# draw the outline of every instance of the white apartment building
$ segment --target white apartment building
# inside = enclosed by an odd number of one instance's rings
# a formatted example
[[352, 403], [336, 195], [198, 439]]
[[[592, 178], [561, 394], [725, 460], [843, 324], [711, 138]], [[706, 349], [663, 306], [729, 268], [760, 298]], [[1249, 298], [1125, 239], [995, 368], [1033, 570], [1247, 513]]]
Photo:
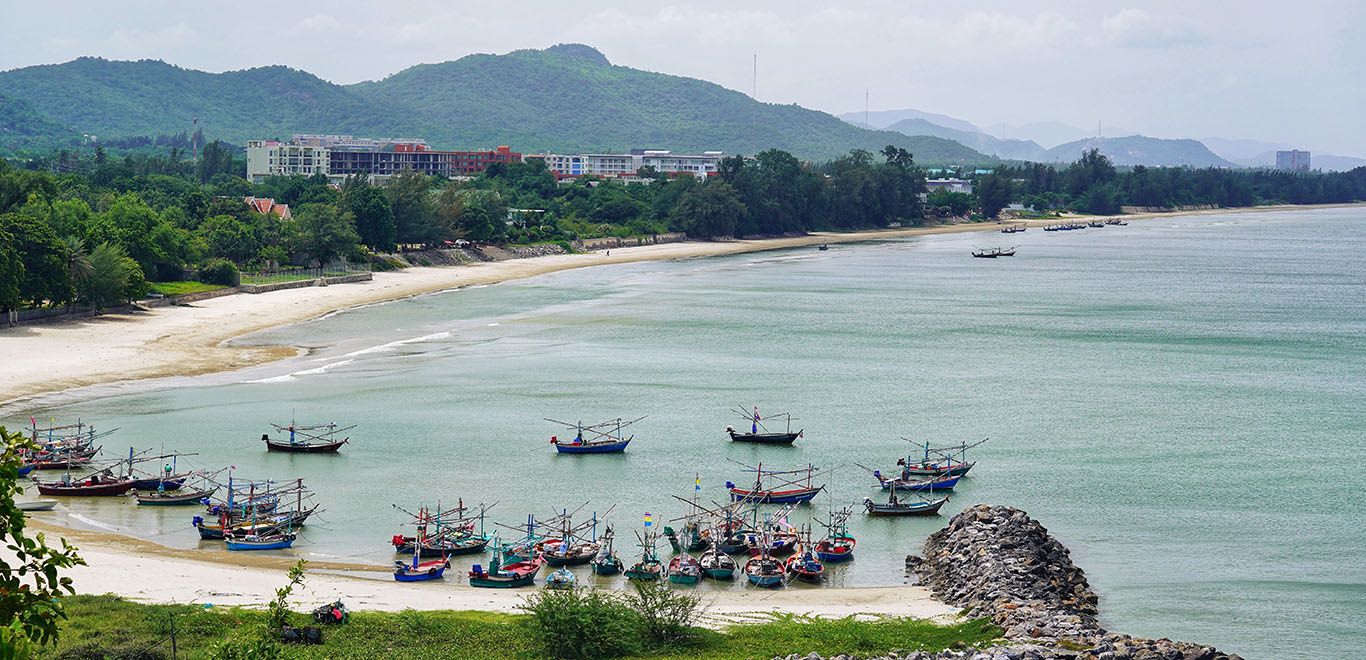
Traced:
[[577, 177], [587, 175], [606, 177], [623, 177], [632, 176], [643, 167], [649, 166], [661, 173], [672, 175], [687, 173], [700, 178], [715, 174], [723, 154], [719, 151], [709, 151], [699, 155], [674, 154], [666, 150], [637, 150], [626, 154], [557, 154], [529, 155], [525, 158], [540, 158], [544, 160], [549, 170], [560, 177]]
[[319, 173], [329, 175], [330, 151], [327, 147], [308, 144], [297, 144], [283, 143], [272, 140], [250, 140], [247, 144], [247, 179], [253, 183], [261, 183], [268, 176], [289, 176], [294, 175], [311, 176]]

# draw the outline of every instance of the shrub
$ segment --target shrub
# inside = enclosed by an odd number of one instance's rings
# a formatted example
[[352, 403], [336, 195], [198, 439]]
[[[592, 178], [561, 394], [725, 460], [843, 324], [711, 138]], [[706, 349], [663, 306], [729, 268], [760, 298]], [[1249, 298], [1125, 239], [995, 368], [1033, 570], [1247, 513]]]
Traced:
[[55, 655], [53, 660], [164, 660], [167, 656], [158, 650], [132, 646], [96, 644], [92, 643], [65, 650]]
[[640, 616], [646, 636], [655, 643], [668, 643], [686, 641], [695, 634], [694, 625], [702, 613], [700, 606], [701, 598], [694, 593], [675, 591], [663, 584], [657, 583], [634, 582], [634, 594], [626, 595], [626, 602]]
[[237, 286], [240, 282], [240, 274], [235, 264], [225, 259], [217, 258], [208, 260], [200, 270], [199, 275], [200, 282], [230, 286]]
[[541, 591], [529, 596], [520, 608], [532, 615], [534, 629], [547, 654], [555, 658], [605, 658], [636, 654], [640, 649], [639, 642], [643, 629], [641, 616], [618, 597], [593, 589], [575, 589], [560, 591]]

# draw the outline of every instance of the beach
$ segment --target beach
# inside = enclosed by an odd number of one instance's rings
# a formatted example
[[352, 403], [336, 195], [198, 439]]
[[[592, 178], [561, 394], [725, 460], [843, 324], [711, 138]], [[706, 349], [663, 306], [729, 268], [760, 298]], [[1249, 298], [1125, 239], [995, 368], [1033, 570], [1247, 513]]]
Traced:
[[[0, 392], [0, 408], [30, 397], [98, 384], [175, 376], [190, 376], [244, 368], [299, 355], [299, 349], [288, 346], [229, 346], [223, 342], [257, 331], [297, 323], [349, 308], [474, 285], [489, 284], [577, 268], [637, 262], [705, 257], [834, 243], [870, 241], [959, 232], [997, 232], [1001, 223], [972, 223], [840, 233], [818, 233], [797, 237], [721, 242], [685, 242], [446, 267], [416, 267], [393, 272], [378, 272], [370, 282], [292, 289], [262, 294], [225, 296], [181, 306], [99, 316], [64, 322], [0, 328], [0, 362], [5, 368], [5, 387]], [[1131, 220], [1223, 213], [1319, 208], [1273, 206], [1226, 210], [1222, 209], [1116, 216]], [[1014, 222], [1037, 227], [1058, 221], [1053, 219]]]
[[[192, 558], [197, 553], [172, 551], [150, 543], [106, 533], [66, 529], [36, 520], [34, 526], [51, 534], [61, 534], [78, 547], [86, 564], [67, 571], [78, 594], [114, 594], [143, 603], [192, 603], [217, 606], [263, 606], [285, 582], [292, 560], [276, 557], [229, 555], [222, 561], [205, 561]], [[301, 608], [341, 600], [351, 609], [376, 611], [425, 610], [474, 610], [515, 613], [531, 589], [479, 589], [456, 583], [465, 579], [455, 571], [448, 572], [446, 580], [429, 583], [397, 583], [384, 568], [318, 562], [309, 564], [305, 586], [296, 590], [292, 600]], [[771, 611], [835, 618], [854, 616], [895, 616], [950, 621], [959, 609], [935, 600], [923, 586], [725, 591], [703, 592], [706, 620], [713, 625], [747, 621]], [[155, 576], [155, 579], [129, 579], [129, 576]]]

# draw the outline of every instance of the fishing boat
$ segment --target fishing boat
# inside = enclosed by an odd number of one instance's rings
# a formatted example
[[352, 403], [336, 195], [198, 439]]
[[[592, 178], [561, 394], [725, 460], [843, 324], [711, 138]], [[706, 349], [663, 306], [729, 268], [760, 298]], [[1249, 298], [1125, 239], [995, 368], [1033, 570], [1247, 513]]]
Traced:
[[999, 232], [1009, 234], [1024, 232], [1028, 228], [1024, 225], [1012, 225], [1004, 227]]
[[135, 493], [134, 497], [139, 505], [163, 506], [190, 505], [206, 502], [217, 490], [217, 486], [205, 490], [173, 491], [151, 491], [144, 493]]
[[393, 574], [395, 580], [399, 582], [416, 582], [443, 579], [445, 570], [451, 567], [449, 559], [442, 557], [434, 560], [423, 562], [420, 557], [420, 545], [416, 544], [412, 547], [411, 561], [396, 561]]
[[25, 463], [20, 466], [17, 471], [17, 475], [21, 477], [29, 475], [35, 468], [35, 464], [29, 463]]
[[284, 426], [274, 424], [270, 425], [281, 433], [288, 433], [288, 441], [272, 439], [269, 434], [263, 434], [261, 440], [266, 443], [268, 452], [311, 453], [337, 453], [342, 446], [349, 443], [349, 437], [341, 435], [357, 426], [340, 427], [335, 423], [316, 425], [299, 425], [292, 419], [289, 424]]
[[573, 424], [546, 418], [546, 420], [575, 430], [575, 437], [569, 441], [560, 441], [557, 436], [552, 436], [550, 442], [560, 454], [595, 454], [624, 452], [634, 436], [624, 436], [622, 429], [645, 418], [641, 417], [630, 421], [624, 421], [620, 418], [605, 421], [598, 424], [586, 426], [579, 422]]
[[1106, 220], [1105, 224], [1109, 225], [1118, 226], [1127, 226], [1128, 224], [1127, 222], [1116, 218], [1111, 218], [1113, 219]]
[[1009, 257], [1015, 256], [1016, 248], [1012, 247], [1009, 248], [997, 247], [991, 248], [980, 248], [972, 251], [972, 256], [978, 258], [986, 258]]
[[671, 496], [689, 506], [688, 512], [683, 516], [670, 522], [683, 521], [681, 535], [671, 526], [664, 526], [664, 535], [675, 553], [684, 552], [700, 552], [710, 547], [713, 542], [713, 531], [711, 527], [703, 524], [704, 519], [715, 513], [698, 503], [701, 486], [700, 474], [695, 473], [693, 495], [691, 501], [675, 495]]
[[505, 564], [501, 547], [495, 542], [494, 554], [488, 570], [476, 563], [468, 573], [469, 586], [484, 588], [515, 588], [533, 584], [543, 562], [537, 557], [527, 561], [517, 561]]
[[541, 541], [538, 548], [541, 556], [548, 565], [556, 567], [581, 565], [589, 563], [599, 553], [600, 545], [596, 540], [598, 519], [595, 512], [592, 520], [576, 526], [572, 521], [573, 512], [565, 510], [545, 524], [556, 529], [555, 536]]
[[825, 243], [818, 245], [818, 250], [821, 251], [827, 251], [829, 248], [829, 244], [823, 244]]
[[411, 516], [416, 532], [414, 536], [396, 534], [390, 539], [396, 553], [408, 554], [415, 551], [423, 558], [442, 557], [484, 553], [491, 539], [484, 532], [484, 517], [489, 507], [480, 505], [478, 515], [466, 516], [468, 510], [460, 499], [455, 508], [443, 510], [439, 507], [435, 513], [423, 506], [415, 513], [407, 511], [396, 505], [392, 507]]
[[450, 568], [450, 560], [443, 558], [423, 562], [415, 555], [411, 562], [395, 562], [394, 579], [400, 582], [416, 582], [443, 579], [445, 570]]
[[896, 489], [890, 489], [888, 503], [877, 503], [866, 497], [862, 500], [869, 516], [923, 516], [938, 515], [940, 508], [949, 500], [948, 496], [933, 500], [920, 497], [918, 502], [903, 502], [898, 498]]
[[222, 540], [227, 535], [240, 535], [244, 534], [267, 535], [304, 526], [308, 518], [319, 509], [311, 502], [312, 492], [303, 485], [302, 478], [282, 484], [271, 480], [255, 481], [235, 479], [230, 473], [223, 501], [211, 501], [205, 515], [212, 518], [207, 520], [202, 516], [194, 516], [193, 523], [203, 540]]
[[976, 464], [966, 460], [966, 451], [987, 442], [989, 438], [970, 444], [965, 442], [955, 446], [939, 448], [931, 448], [928, 442], [920, 443], [903, 438], [923, 451], [923, 455], [919, 457], [909, 455], [897, 461], [897, 465], [902, 468], [902, 478], [908, 480], [915, 476], [945, 476], [954, 477], [966, 475]]
[[826, 536], [815, 543], [813, 548], [818, 558], [825, 563], [842, 563], [852, 560], [857, 541], [849, 532], [847, 522], [852, 512], [849, 508], [844, 508], [837, 511], [831, 511], [829, 520], [821, 523], [827, 530]]
[[625, 576], [628, 580], [641, 581], [659, 581], [663, 575], [663, 566], [657, 555], [655, 534], [651, 529], [653, 524], [651, 516], [648, 512], [645, 516], [645, 531], [643, 535], [639, 532], [636, 533], [642, 551], [640, 559], [625, 571]]
[[31, 470], [45, 470], [68, 469], [88, 465], [100, 451], [102, 447], [94, 446], [83, 446], [78, 448], [62, 449], [43, 449], [29, 455], [27, 463]]
[[702, 567], [698, 560], [686, 551], [671, 558], [668, 567], [668, 581], [675, 584], [695, 584], [700, 581], [702, 574]]
[[63, 475], [63, 480], [58, 482], [49, 482], [37, 481], [37, 488], [40, 494], [50, 496], [115, 496], [124, 495], [134, 487], [131, 480], [115, 477], [107, 470], [102, 473], [96, 473], [83, 479], [72, 480], [69, 473]]
[[31, 500], [30, 501], [16, 502], [16, 506], [20, 511], [29, 512], [34, 512], [49, 511], [55, 508], [58, 501], [50, 499]]
[[226, 535], [225, 540], [227, 549], [231, 551], [247, 551], [285, 549], [291, 547], [296, 537], [295, 533], [281, 532], [259, 534], [253, 533], [242, 535]]
[[956, 476], [947, 476], [905, 479], [901, 478], [890, 479], [882, 475], [880, 471], [874, 470], [874, 475], [883, 490], [894, 490], [908, 492], [925, 492], [939, 490], [952, 490], [961, 478]]
[[559, 590], [570, 590], [575, 586], [576, 580], [575, 574], [567, 568], [562, 567], [547, 575], [545, 588]]
[[802, 540], [797, 550], [786, 560], [785, 565], [787, 572], [798, 580], [809, 583], [820, 583], [824, 578], [824, 565], [815, 552], [813, 545], [810, 541], [810, 530], [806, 529], [801, 532]]
[[699, 563], [704, 577], [717, 580], [733, 580], [737, 565], [735, 560], [718, 547], [707, 550], [700, 556]]
[[593, 574], [601, 576], [609, 576], [621, 573], [624, 569], [623, 562], [613, 549], [614, 532], [611, 526], [607, 526], [605, 531], [599, 540], [599, 551], [590, 563], [590, 568]]
[[1102, 228], [1107, 224], [1102, 221], [1097, 220], [1095, 221], [1091, 221], [1087, 223], [1087, 227], [1098, 228]]
[[[781, 561], [770, 556], [766, 550], [761, 550], [760, 554], [748, 560], [744, 566], [744, 572], [749, 583], [766, 588], [776, 588], [783, 585], [786, 572], [785, 567]], [[761, 543], [761, 548], [766, 547], [767, 543]]]
[[[755, 484], [749, 488], [741, 488], [728, 480], [725, 485], [729, 490], [732, 500], [753, 503], [795, 503], [808, 502], [821, 492], [823, 485], [814, 485], [813, 479], [816, 469], [813, 465], [793, 470], [764, 470], [761, 463], [753, 467], [736, 462], [747, 470], [755, 473]], [[769, 485], [765, 485], [764, 479], [767, 475], [770, 479]]]
[[[733, 411], [751, 423], [751, 431], [747, 433], [737, 432], [734, 427], [728, 426], [726, 430], [732, 441], [765, 444], [773, 444], [790, 445], [798, 438], [803, 436], [803, 430], [799, 429], [796, 433], [791, 431], [792, 416], [787, 413], [782, 413], [770, 415], [766, 418], [761, 417], [756, 405], [750, 413], [738, 407]], [[763, 419], [773, 420], [779, 418], [784, 419], [786, 426], [786, 430], [782, 432], [769, 432], [762, 423]]]

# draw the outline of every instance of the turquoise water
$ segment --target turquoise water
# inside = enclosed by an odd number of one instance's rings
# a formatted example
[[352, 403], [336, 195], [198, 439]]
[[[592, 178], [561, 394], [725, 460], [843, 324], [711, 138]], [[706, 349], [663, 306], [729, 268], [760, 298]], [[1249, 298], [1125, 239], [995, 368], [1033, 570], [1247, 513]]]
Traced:
[[[1253, 658], [1346, 657], [1358, 652], [1366, 606], [1366, 253], [1361, 209], [1175, 218], [1066, 233], [966, 234], [717, 258], [585, 269], [369, 307], [246, 339], [309, 346], [311, 355], [288, 363], [37, 411], [37, 416], [79, 416], [120, 428], [120, 442], [197, 452], [202, 465], [236, 464], [239, 477], [307, 478], [327, 510], [296, 546], [311, 558], [386, 564], [388, 539], [404, 520], [390, 504], [498, 502], [492, 518], [509, 524], [566, 507], [606, 513], [627, 539], [648, 510], [658, 522], [680, 515], [698, 474], [704, 500], [723, 498], [725, 480], [743, 481], [735, 461], [832, 469], [816, 511], [878, 495], [856, 462], [888, 469], [908, 447], [898, 436], [946, 444], [991, 437], [944, 513], [985, 501], [1022, 507], [1062, 539], [1100, 594], [1103, 623], [1127, 633], [1196, 640]], [[836, 586], [903, 583], [902, 559], [948, 519], [867, 520], [856, 514], [857, 561], [829, 572]], [[185, 511], [144, 511], [122, 502], [76, 502], [72, 511], [85, 521], [184, 548], [199, 545]], [[624, 456], [558, 457], [547, 443], [559, 429], [541, 418], [597, 420], [641, 415], [636, 440]], [[353, 443], [335, 457], [266, 454], [257, 438], [296, 409], [299, 418], [360, 424]], [[795, 448], [759, 448], [727, 442], [724, 427], [744, 424], [727, 410], [758, 403], [762, 412], [793, 411], [807, 435]], [[1014, 259], [971, 259], [972, 246], [1020, 245]], [[6, 411], [13, 425], [30, 411]]]

